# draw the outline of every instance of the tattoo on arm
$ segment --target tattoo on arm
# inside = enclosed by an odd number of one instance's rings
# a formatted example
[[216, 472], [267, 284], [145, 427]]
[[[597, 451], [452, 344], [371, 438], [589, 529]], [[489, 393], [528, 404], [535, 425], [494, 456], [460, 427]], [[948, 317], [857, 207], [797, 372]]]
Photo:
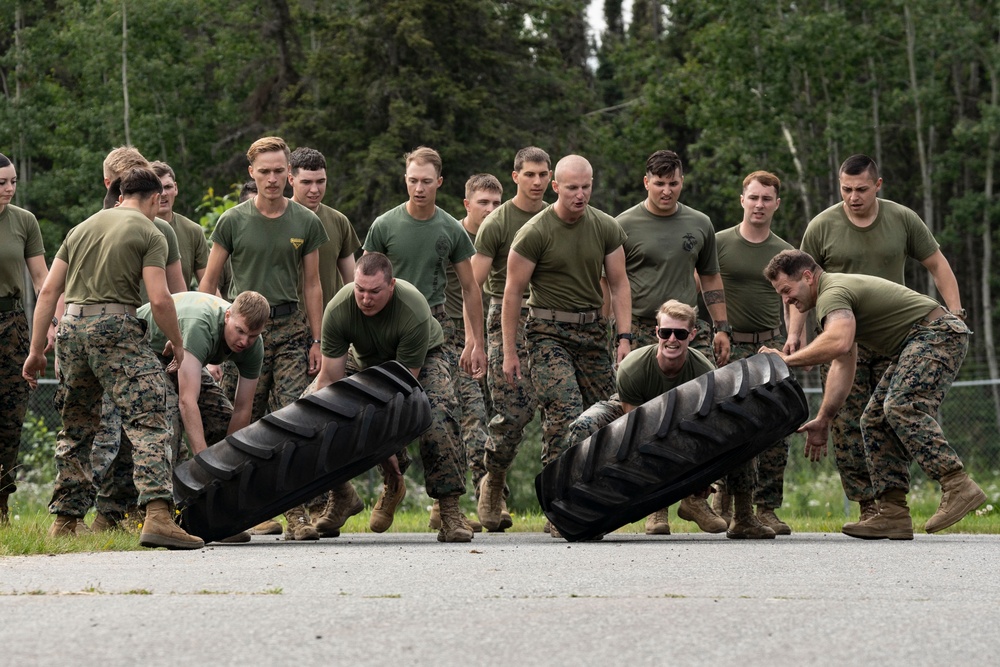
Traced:
[[724, 290], [712, 290], [703, 292], [703, 297], [706, 305], [712, 305], [721, 303], [725, 304], [725, 295]]

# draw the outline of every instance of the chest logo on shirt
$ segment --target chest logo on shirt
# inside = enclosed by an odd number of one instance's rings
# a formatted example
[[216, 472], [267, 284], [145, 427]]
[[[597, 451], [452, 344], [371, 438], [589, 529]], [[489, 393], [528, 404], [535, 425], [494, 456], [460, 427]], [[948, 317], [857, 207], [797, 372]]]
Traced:
[[435, 246], [436, 251], [438, 256], [443, 258], [449, 255], [450, 249], [450, 244], [448, 238], [445, 236], [440, 236], [437, 240]]
[[691, 252], [695, 249], [697, 242], [696, 238], [692, 233], [688, 233], [683, 236], [684, 241], [682, 247], [685, 252]]
[[304, 239], [298, 238], [289, 238], [290, 242], [295, 249], [299, 249], [304, 243]]

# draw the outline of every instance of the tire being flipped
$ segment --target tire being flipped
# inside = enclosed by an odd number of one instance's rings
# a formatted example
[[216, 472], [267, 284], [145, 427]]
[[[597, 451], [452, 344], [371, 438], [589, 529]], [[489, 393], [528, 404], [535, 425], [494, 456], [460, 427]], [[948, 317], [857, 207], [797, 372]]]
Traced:
[[535, 479], [536, 493], [544, 513], [568, 541], [595, 539], [695, 493], [791, 434], [809, 415], [806, 397], [780, 356], [760, 353], [694, 379], [642, 405], [567, 450], [547, 465]]
[[174, 500], [181, 513], [181, 526], [208, 542], [233, 535], [298, 505], [362, 473], [391, 456], [425, 431], [431, 424], [430, 404], [423, 390], [408, 369], [394, 361], [356, 373], [264, 417], [174, 468]]

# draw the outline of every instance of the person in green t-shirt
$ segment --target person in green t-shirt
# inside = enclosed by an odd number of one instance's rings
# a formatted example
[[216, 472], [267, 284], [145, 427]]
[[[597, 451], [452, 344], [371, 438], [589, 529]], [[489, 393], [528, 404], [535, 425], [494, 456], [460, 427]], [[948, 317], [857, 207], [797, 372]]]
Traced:
[[[475, 279], [490, 299], [486, 323], [488, 368], [487, 381], [494, 413], [490, 420], [484, 465], [486, 470], [505, 475], [512, 465], [523, 438], [524, 429], [534, 417], [538, 404], [530, 378], [524, 329], [527, 316], [526, 291], [520, 305], [515, 346], [523, 373], [513, 384], [504, 378], [503, 365], [502, 303], [507, 273], [507, 261], [510, 247], [518, 231], [532, 218], [547, 206], [544, 199], [551, 177], [551, 159], [545, 151], [534, 145], [520, 149], [515, 156], [511, 177], [516, 186], [515, 196], [502, 204], [487, 217], [475, 239], [476, 254], [472, 260]], [[505, 493], [489, 495], [494, 504], [486, 506], [480, 491], [477, 511], [481, 521], [485, 513], [488, 523], [485, 528], [495, 531], [512, 527], [512, 521], [506, 507]]]
[[[422, 293], [412, 284], [394, 277], [392, 264], [383, 253], [365, 253], [358, 261], [353, 282], [347, 285], [332, 299], [324, 314], [322, 347], [323, 363], [313, 387], [317, 390], [343, 378], [347, 372], [348, 351], [352, 349], [358, 365], [362, 369], [394, 360], [406, 366], [421, 384], [431, 406], [432, 424], [420, 437], [420, 455], [424, 466], [427, 494], [439, 502], [441, 523], [437, 540], [445, 542], [469, 542], [474, 534], [460, 511], [458, 499], [465, 491], [465, 453], [461, 442], [459, 426], [451, 410], [457, 401], [449, 367], [453, 360], [444, 350], [444, 333], [438, 321], [433, 317]], [[391, 526], [395, 511], [405, 495], [404, 466], [395, 455], [382, 465], [385, 486], [371, 514], [370, 529], [382, 533]]]
[[205, 272], [209, 251], [204, 229], [197, 223], [173, 210], [178, 191], [175, 172], [169, 165], [161, 161], [153, 161], [150, 166], [160, 179], [164, 189], [160, 201], [157, 217], [167, 222], [177, 237], [185, 291], [196, 289]]
[[[23, 423], [29, 397], [29, 385], [21, 380], [21, 369], [28, 352], [29, 329], [22, 301], [25, 268], [27, 267], [35, 293], [40, 290], [48, 273], [40, 228], [35, 216], [11, 203], [16, 192], [17, 178], [15, 167], [9, 158], [0, 153], [0, 527], [9, 523], [9, 497], [16, 489], [17, 461]], [[54, 345], [55, 330], [54, 322], [47, 325], [45, 353]]]
[[[781, 330], [785, 308], [762, 272], [771, 258], [779, 252], [793, 247], [770, 231], [773, 217], [780, 204], [780, 179], [770, 172], [756, 171], [745, 177], [740, 201], [743, 211], [743, 219], [739, 224], [715, 234], [721, 278], [726, 286], [727, 312], [732, 329], [730, 361], [740, 360], [756, 354], [761, 344], [777, 349], [784, 349], [786, 339]], [[783, 502], [783, 475], [787, 462], [789, 440], [785, 438], [756, 457], [756, 483], [753, 494], [759, 520], [780, 535], [791, 534], [791, 528], [774, 514]], [[732, 498], [723, 487], [714, 497], [713, 510], [728, 521], [732, 514]]]
[[759, 350], [780, 355], [791, 368], [830, 362], [822, 403], [815, 418], [798, 429], [807, 435], [805, 454], [814, 462], [826, 454], [831, 422], [851, 390], [859, 344], [891, 359], [860, 419], [865, 451], [869, 462], [879, 510], [872, 517], [842, 526], [842, 533], [864, 539], [913, 539], [913, 526], [905, 498], [909, 490], [909, 465], [915, 461], [927, 475], [941, 484], [942, 498], [938, 509], [925, 526], [927, 533], [937, 532], [956, 523], [986, 500], [985, 492], [964, 472], [962, 461], [946, 439], [937, 418], [942, 400], [957, 374], [966, 355], [971, 333], [965, 323], [931, 298], [880, 277], [825, 272], [808, 253], [789, 249], [774, 256], [764, 273], [784, 302], [804, 314], [814, 309], [823, 331], [812, 343], [790, 354], [764, 347]]
[[99, 420], [98, 405], [104, 392], [111, 396], [123, 416], [123, 426], [134, 457], [134, 480], [145, 515], [139, 540], [142, 546], [181, 549], [201, 549], [204, 541], [185, 532], [174, 522], [170, 506], [172, 499], [172, 469], [168, 445], [172, 435], [167, 400], [169, 393], [165, 371], [144, 339], [144, 326], [134, 315], [139, 302], [139, 276], [147, 285], [153, 316], [174, 347], [178, 363], [183, 363], [183, 345], [164, 270], [167, 248], [163, 235], [152, 225], [162, 186], [155, 174], [145, 167], [128, 170], [121, 178], [122, 206], [100, 212], [71, 229], [60, 248], [38, 298], [29, 355], [21, 373], [33, 387], [46, 365], [45, 332], [60, 297], [65, 293], [65, 314], [58, 327], [56, 355], [63, 383], [61, 446], [55, 451], [58, 473], [49, 511], [57, 516], [49, 532], [53, 536], [72, 536], [92, 502], [91, 445]]
[[[817, 215], [806, 228], [800, 249], [809, 254], [827, 271], [878, 276], [902, 285], [907, 257], [915, 259], [927, 268], [947, 308], [964, 319], [958, 284], [951, 267], [928, 228], [915, 212], [904, 206], [877, 196], [883, 183], [876, 162], [866, 155], [858, 154], [845, 159], [839, 170], [840, 194], [844, 200]], [[846, 496], [859, 504], [862, 519], [873, 517], [876, 511], [871, 475], [865, 457], [860, 425], [860, 416], [891, 360], [862, 345], [858, 349], [856, 373], [852, 390], [831, 426], [835, 458]], [[786, 351], [795, 351], [805, 343], [805, 320], [793, 309], [790, 313]]]

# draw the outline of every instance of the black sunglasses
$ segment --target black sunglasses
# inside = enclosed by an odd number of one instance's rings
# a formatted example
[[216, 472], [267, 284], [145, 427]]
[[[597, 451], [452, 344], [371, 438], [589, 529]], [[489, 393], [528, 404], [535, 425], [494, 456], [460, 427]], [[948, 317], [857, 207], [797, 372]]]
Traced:
[[670, 328], [662, 327], [657, 329], [657, 334], [660, 339], [668, 340], [672, 334], [678, 341], [686, 340], [690, 334], [689, 329], [677, 328]]

